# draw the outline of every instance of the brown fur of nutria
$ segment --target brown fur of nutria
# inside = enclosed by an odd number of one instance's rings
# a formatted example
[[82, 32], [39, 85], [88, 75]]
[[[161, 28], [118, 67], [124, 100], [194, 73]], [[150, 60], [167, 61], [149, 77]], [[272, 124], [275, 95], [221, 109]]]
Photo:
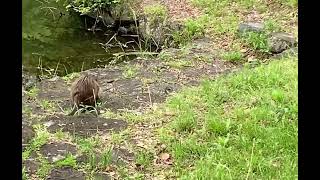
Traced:
[[96, 104], [99, 99], [99, 92], [100, 88], [96, 77], [95, 79], [92, 75], [86, 74], [84, 74], [73, 82], [71, 88], [71, 99], [73, 107], [72, 112], [68, 115], [74, 115], [76, 111], [78, 111], [80, 105], [86, 105], [96, 107]]

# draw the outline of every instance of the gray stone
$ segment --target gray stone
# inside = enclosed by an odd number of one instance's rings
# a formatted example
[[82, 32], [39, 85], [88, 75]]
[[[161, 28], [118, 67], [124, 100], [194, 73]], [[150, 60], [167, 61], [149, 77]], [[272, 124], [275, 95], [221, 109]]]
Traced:
[[276, 32], [278, 33], [271, 33], [268, 41], [271, 53], [280, 53], [287, 49], [292, 48], [290, 47], [295, 47], [297, 44], [297, 42], [293, 35], [286, 33], [280, 32]]
[[35, 174], [40, 166], [41, 166], [41, 163], [33, 159], [28, 159], [22, 162], [23, 167], [25, 167], [25, 170], [28, 175]]
[[41, 147], [40, 152], [41, 154], [47, 158], [50, 163], [55, 162], [62, 159], [68, 154], [70, 153], [71, 154], [76, 155], [77, 150], [75, 145], [70, 144], [65, 142], [54, 142], [52, 143], [46, 144]]
[[32, 127], [23, 123], [22, 128], [22, 148], [24, 149], [26, 146], [35, 135], [35, 132]]
[[70, 180], [85, 180], [85, 174], [83, 172], [75, 170], [69, 167], [65, 167], [61, 168], [56, 168], [51, 171], [49, 175], [46, 179], [49, 180], [55, 180], [59, 179]]
[[258, 32], [262, 32], [264, 29], [264, 24], [260, 23], [251, 22], [248, 22], [244, 23], [240, 23], [238, 29], [239, 32], [242, 33], [249, 31]]
[[278, 54], [273, 55], [272, 58], [276, 59], [280, 59], [284, 57], [292, 56], [298, 53], [298, 47], [293, 47], [291, 48], [286, 50]]

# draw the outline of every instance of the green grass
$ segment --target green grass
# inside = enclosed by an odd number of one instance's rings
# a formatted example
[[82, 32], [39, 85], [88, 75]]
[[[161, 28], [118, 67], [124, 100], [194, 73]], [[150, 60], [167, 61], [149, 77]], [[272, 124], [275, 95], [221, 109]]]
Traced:
[[26, 92], [27, 95], [32, 98], [36, 98], [40, 90], [40, 89], [34, 86], [35, 87], [33, 87], [27, 91]]
[[168, 14], [166, 7], [162, 5], [158, 4], [154, 4], [156, 5], [152, 5], [144, 7], [144, 13], [151, 16], [155, 17], [160, 18], [163, 20], [167, 17], [167, 12]]
[[55, 106], [54, 104], [55, 103], [48, 100], [43, 100], [39, 102], [42, 109], [44, 110], [53, 111]]
[[113, 132], [111, 133], [111, 137], [110, 141], [115, 144], [120, 144], [126, 140], [127, 140], [130, 133], [128, 129], [118, 132]]
[[28, 173], [27, 175], [26, 170], [24, 166], [22, 169], [22, 178], [23, 180], [27, 180], [28, 178]]
[[233, 62], [237, 62], [242, 60], [243, 58], [243, 54], [241, 52], [237, 51], [230, 51], [232, 52], [227, 52], [222, 54], [222, 58], [225, 60]]
[[39, 154], [41, 153], [38, 153], [39, 157], [37, 158], [40, 162], [40, 164], [39, 162], [40, 166], [37, 170], [36, 174], [39, 178], [43, 179], [48, 175], [50, 171], [53, 167], [54, 166], [50, 164], [49, 161], [40, 155]]
[[136, 164], [140, 165], [144, 168], [146, 168], [152, 164], [153, 156], [154, 155], [150, 152], [143, 150], [145, 151], [139, 151], [136, 155], [135, 160]]
[[245, 44], [249, 45], [251, 47], [255, 50], [258, 50], [262, 52], [269, 52], [270, 50], [270, 48], [268, 42], [268, 36], [266, 33], [248, 32], [247, 32], [242, 35], [242, 38]]
[[178, 69], [182, 69], [186, 67], [190, 67], [193, 66], [192, 63], [192, 61], [188, 60], [174, 60], [166, 62], [166, 66], [167, 65], [172, 68]]
[[[219, 1], [213, 0], [191, 0], [192, 4], [199, 8], [203, 13], [203, 14], [193, 19], [188, 19], [184, 22], [184, 26], [183, 30], [173, 33], [173, 38], [175, 42], [181, 46], [183, 46], [192, 40], [203, 36], [204, 35], [211, 37], [217, 44], [223, 42], [228, 44], [228, 51], [236, 51], [231, 47], [238, 38], [236, 37], [239, 23], [247, 21], [254, 21], [249, 19], [248, 18], [250, 13], [257, 11], [258, 15], [255, 21], [264, 23], [266, 28], [267, 33], [281, 30], [284, 31], [292, 32], [297, 28], [295, 25], [291, 25], [287, 22], [294, 20], [292, 18], [292, 13], [296, 15], [297, 4], [297, 0], [279, 0], [270, 2], [265, 1], [243, 0], [239, 1], [223, 0]], [[251, 47], [264, 51], [268, 50], [265, 43], [266, 36], [259, 34], [253, 34], [248, 37], [246, 41], [241, 44], [245, 44], [249, 43]], [[284, 5], [280, 7], [280, 3]]]
[[176, 114], [165, 127], [159, 128], [159, 137], [168, 147], [174, 159], [177, 176], [182, 179], [297, 179], [297, 132], [298, 128], [297, 89], [297, 57], [290, 57], [279, 61], [273, 61], [266, 65], [262, 65], [254, 69], [244, 69], [241, 73], [221, 77], [215, 81], [204, 81], [200, 87], [185, 90], [171, 98], [166, 105]]
[[205, 28], [208, 21], [207, 16], [204, 16], [197, 19], [192, 19], [190, 18], [185, 20], [184, 25], [184, 29], [181, 31], [177, 31], [173, 32], [173, 39], [175, 43], [182, 47], [186, 45], [193, 39], [200, 37], [203, 37], [205, 33]]
[[29, 145], [28, 145], [26, 149], [22, 154], [22, 159], [27, 159], [33, 151], [35, 151], [39, 150], [40, 147], [47, 143], [50, 137], [50, 133], [46, 130], [44, 126], [43, 126], [38, 125], [34, 126], [35, 133], [35, 136], [31, 141]]
[[100, 147], [102, 143], [102, 141], [100, 137], [99, 136], [95, 136], [93, 137], [85, 138], [81, 138], [77, 137], [75, 138], [75, 142], [78, 146], [79, 149], [81, 153], [87, 153], [91, 152], [96, 148]]
[[101, 169], [104, 169], [111, 164], [112, 160], [112, 148], [108, 148], [110, 149], [106, 149], [102, 154], [102, 157], [100, 163]]
[[124, 70], [122, 74], [124, 78], [128, 79], [133, 78], [138, 74], [138, 67], [135, 67], [133, 66], [128, 65], [124, 67]]
[[76, 158], [71, 154], [67, 154], [67, 156], [63, 159], [56, 162], [56, 166], [59, 167], [71, 167], [75, 168], [77, 164], [76, 162]]
[[80, 77], [81, 74], [77, 72], [73, 73], [71, 73], [67, 75], [62, 77], [63, 80], [67, 82], [67, 84], [71, 84], [72, 83], [70, 82], [76, 78]]
[[93, 150], [85, 154], [88, 156], [88, 161], [85, 165], [84, 163], [84, 169], [89, 172], [97, 172], [102, 170], [103, 171], [111, 164], [112, 160], [112, 148], [107, 148], [101, 152], [101, 154], [96, 151], [93, 151]]

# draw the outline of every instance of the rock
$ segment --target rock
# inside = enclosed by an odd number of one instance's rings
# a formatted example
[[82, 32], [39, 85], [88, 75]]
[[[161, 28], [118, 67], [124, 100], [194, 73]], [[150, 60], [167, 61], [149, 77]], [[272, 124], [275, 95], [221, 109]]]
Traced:
[[25, 167], [25, 170], [28, 175], [35, 174], [40, 166], [41, 166], [41, 163], [33, 159], [28, 159], [22, 162], [23, 167]]
[[273, 55], [273, 57], [271, 58], [278, 59], [285, 57], [292, 56], [298, 53], [298, 47], [293, 47], [291, 48], [286, 50], [278, 54]]
[[290, 48], [296, 46], [297, 44], [296, 40], [293, 35], [286, 33], [280, 32], [276, 32], [278, 33], [271, 33], [268, 41], [271, 53], [280, 53], [285, 50]]
[[24, 149], [25, 147], [29, 142], [35, 135], [35, 132], [32, 127], [23, 123], [22, 128], [22, 148]]
[[55, 162], [62, 159], [68, 154], [72, 154], [75, 156], [77, 151], [76, 146], [73, 145], [68, 143], [63, 142], [59, 142], [57, 143], [56, 142], [52, 143], [43, 145], [40, 149], [40, 153], [45, 157], [47, 158], [50, 163]]
[[258, 32], [262, 32], [264, 29], [264, 24], [260, 23], [251, 22], [248, 22], [244, 23], [240, 23], [238, 28], [238, 32], [243, 33], [249, 31]]
[[66, 180], [85, 180], [85, 174], [83, 172], [74, 170], [73, 168], [68, 167], [65, 167], [61, 168], [56, 168], [51, 171], [49, 175], [46, 179], [49, 180], [65, 179]]

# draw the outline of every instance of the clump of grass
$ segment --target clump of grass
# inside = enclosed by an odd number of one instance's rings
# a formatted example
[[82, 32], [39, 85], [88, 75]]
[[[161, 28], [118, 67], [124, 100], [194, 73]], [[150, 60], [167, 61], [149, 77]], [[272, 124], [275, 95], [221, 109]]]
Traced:
[[151, 152], [145, 151], [139, 151], [136, 156], [135, 160], [136, 164], [142, 165], [145, 169], [146, 168], [151, 165], [153, 158], [153, 154]]
[[170, 53], [164, 52], [166, 51], [161, 51], [158, 56], [160, 59], [160, 60], [164, 61], [168, 61], [173, 60], [173, 56], [172, 58], [173, 55]]
[[91, 171], [96, 171], [98, 168], [98, 159], [97, 155], [93, 152], [90, 152], [88, 155], [88, 161], [87, 168]]
[[247, 44], [253, 48], [254, 50], [258, 50], [262, 52], [270, 52], [270, 48], [268, 42], [268, 35], [266, 33], [250, 32], [245, 32], [242, 36], [242, 38], [246, 44]]
[[150, 6], [148, 6], [144, 7], [144, 10], [145, 14], [150, 15], [150, 16], [160, 18], [161, 21], [165, 20], [167, 17], [168, 12], [167, 11], [166, 7], [162, 5], [158, 4]]
[[101, 114], [102, 117], [109, 118], [117, 118], [118, 115], [110, 110], [108, 109], [106, 110], [105, 111], [103, 114]]
[[278, 2], [289, 6], [293, 8], [298, 7], [298, 0], [277, 0]]
[[42, 178], [44, 179], [48, 174], [53, 167], [54, 166], [50, 164], [48, 160], [41, 156], [39, 156], [38, 159], [40, 161], [39, 165], [40, 163], [40, 166], [37, 171], [36, 174], [38, 177], [42, 179]]
[[110, 148], [106, 150], [102, 153], [101, 161], [100, 163], [101, 169], [104, 169], [111, 164], [112, 160], [112, 148]]
[[185, 140], [176, 140], [171, 143], [169, 148], [171, 149], [173, 153], [173, 157], [174, 157], [177, 164], [181, 167], [188, 164], [192, 164], [194, 160], [195, 160], [206, 154], [208, 150], [206, 146], [201, 142], [197, 141], [197, 137], [193, 137]]
[[50, 133], [44, 128], [46, 127], [39, 126], [35, 126], [35, 130], [36, 134], [35, 138], [33, 139], [31, 143], [31, 147], [35, 148], [36, 149], [40, 148], [43, 145], [47, 142], [48, 142], [50, 135]]
[[88, 158], [88, 163], [84, 165], [86, 166], [84, 168], [91, 172], [95, 172], [100, 170], [104, 170], [111, 164], [112, 160], [112, 148], [107, 148], [107, 149], [102, 152], [102, 153], [98, 155], [97, 152], [98, 151], [91, 151], [88, 153], [86, 153], [86, 154]]
[[71, 154], [67, 154], [65, 158], [61, 160], [60, 160], [55, 163], [57, 167], [71, 167], [75, 168], [77, 164], [76, 162], [76, 158]]
[[120, 144], [126, 140], [128, 138], [129, 132], [128, 130], [126, 130], [116, 133], [113, 132], [111, 135], [111, 142], [115, 144]]
[[54, 103], [48, 100], [42, 100], [41, 102], [40, 100], [40, 105], [43, 110], [46, 110], [51, 111], [49, 110], [53, 111], [54, 109], [54, 105], [55, 107]]
[[31, 116], [32, 114], [32, 108], [26, 105], [23, 105], [22, 109], [22, 113], [25, 115]]
[[62, 129], [61, 129], [57, 131], [56, 131], [54, 135], [56, 139], [62, 140], [63, 139], [67, 138], [68, 137], [68, 133], [62, 131]]
[[133, 122], [131, 123], [139, 122], [143, 120], [143, 116], [140, 115], [133, 112], [125, 111], [118, 114], [118, 116], [119, 118], [124, 119], [128, 122]]
[[192, 62], [188, 60], [174, 60], [166, 62], [166, 65], [170, 66], [172, 68], [179, 69], [183, 69], [183, 68], [192, 66]]
[[32, 98], [36, 98], [40, 90], [40, 89], [34, 86], [32, 88], [27, 91], [26, 92], [27, 95]]
[[[160, 140], [165, 143], [173, 156], [177, 171], [177, 176], [182, 179], [270, 179], [297, 178], [297, 132], [298, 128], [297, 113], [297, 56], [284, 58], [280, 61], [273, 61], [266, 65], [262, 65], [254, 69], [246, 68], [240, 73], [221, 77], [214, 81], [204, 81], [200, 86], [182, 92], [169, 99], [166, 106], [177, 112], [177, 116], [171, 117], [170, 122], [159, 131]], [[194, 167], [188, 170], [190, 166]]]
[[35, 136], [30, 142], [30, 143], [26, 149], [22, 154], [22, 159], [27, 159], [33, 151], [35, 151], [39, 150], [40, 147], [47, 143], [51, 135], [50, 134], [45, 127], [38, 125], [37, 125], [33, 127], [35, 127]]
[[228, 61], [235, 62], [241, 61], [243, 58], [243, 54], [241, 52], [237, 51], [230, 51], [232, 52], [227, 52], [222, 54], [222, 58]]
[[264, 27], [265, 31], [269, 33], [272, 32], [277, 32], [281, 31], [281, 26], [278, 24], [272, 19], [269, 19], [264, 22]]
[[122, 74], [124, 78], [129, 79], [135, 77], [138, 73], [138, 68], [133, 66], [129, 66], [129, 64], [127, 67], [126, 65]]
[[23, 180], [27, 180], [28, 178], [28, 174], [26, 172], [25, 165], [22, 169], [22, 178]]
[[78, 146], [81, 153], [87, 153], [91, 152], [96, 148], [100, 146], [101, 146], [102, 142], [100, 137], [98, 136], [93, 136], [95, 137], [83, 138], [75, 138], [76, 143]]
[[175, 124], [173, 126], [174, 128], [177, 132], [190, 131], [194, 128], [196, 124], [196, 120], [194, 112], [191, 109], [186, 112], [182, 114], [175, 118]]
[[80, 73], [76, 72], [68, 74], [67, 75], [62, 77], [62, 79], [68, 83], [68, 84], [72, 83], [70, 82], [76, 78], [80, 77]]
[[206, 22], [204, 19], [198, 18], [200, 19], [187, 19], [184, 24], [184, 29], [181, 31], [177, 31], [173, 32], [173, 39], [175, 43], [181, 45], [179, 46], [184, 46], [188, 43], [193, 39], [195, 38], [204, 36], [205, 32], [205, 28]]

